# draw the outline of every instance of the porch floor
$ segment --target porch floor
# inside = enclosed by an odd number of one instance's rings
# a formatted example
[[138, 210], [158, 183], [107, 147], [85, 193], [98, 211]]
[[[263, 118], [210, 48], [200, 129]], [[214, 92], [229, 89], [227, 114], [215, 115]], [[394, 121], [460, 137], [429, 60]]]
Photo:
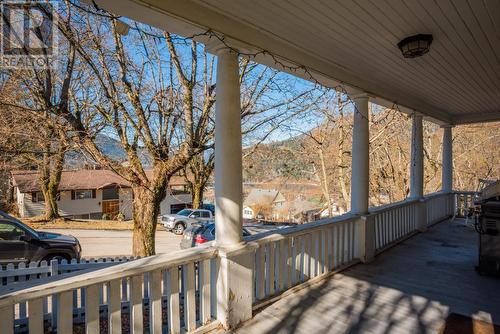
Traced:
[[[451, 334], [449, 323], [445, 327], [445, 320], [450, 313], [456, 313], [499, 324], [500, 320], [500, 279], [482, 276], [476, 273], [474, 267], [477, 263], [477, 234], [472, 228], [464, 226], [464, 220], [458, 219], [452, 222], [446, 221], [432, 227], [427, 232], [413, 237], [376, 257], [372, 263], [356, 265], [315, 285], [279, 300], [261, 311], [236, 331], [237, 334], [272, 333], [431, 333], [439, 332]], [[463, 333], [473, 332], [473, 327]], [[491, 328], [491, 334], [496, 330]]]

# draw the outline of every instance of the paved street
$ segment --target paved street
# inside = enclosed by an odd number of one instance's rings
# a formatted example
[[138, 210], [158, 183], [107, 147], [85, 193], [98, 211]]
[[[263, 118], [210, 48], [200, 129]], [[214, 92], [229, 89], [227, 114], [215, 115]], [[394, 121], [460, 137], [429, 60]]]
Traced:
[[[97, 258], [102, 257], [127, 256], [132, 255], [132, 231], [100, 230], [70, 229], [42, 229], [45, 231], [71, 235], [75, 236], [79, 240], [82, 247], [82, 257], [93, 257]], [[180, 250], [180, 242], [182, 237], [166, 231], [156, 231], [156, 254], [165, 253]], [[271, 230], [277, 228], [273, 226], [254, 225], [256, 226], [245, 226], [251, 234], [254, 234]]]
[[[104, 257], [132, 255], [132, 231], [93, 230], [73, 229], [51, 229], [45, 231], [72, 235], [79, 239], [82, 247], [82, 257]], [[182, 237], [166, 231], [156, 231], [156, 253], [165, 253], [180, 250], [179, 245]]]

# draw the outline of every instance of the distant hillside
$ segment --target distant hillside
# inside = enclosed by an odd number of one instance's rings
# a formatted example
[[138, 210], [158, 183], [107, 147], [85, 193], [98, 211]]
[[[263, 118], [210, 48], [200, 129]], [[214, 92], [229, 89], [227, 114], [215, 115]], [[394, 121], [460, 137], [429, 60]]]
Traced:
[[[125, 152], [122, 147], [120, 142], [117, 140], [105, 135], [97, 135], [96, 142], [98, 146], [105, 155], [116, 161], [121, 162], [125, 162], [127, 159]], [[65, 163], [67, 168], [74, 169], [81, 168], [85, 166], [93, 165], [97, 164], [92, 159], [86, 152], [78, 151], [71, 151], [66, 154], [66, 159]], [[139, 153], [141, 160], [146, 167], [148, 167], [152, 164], [148, 154], [144, 149], [140, 149]]]
[[308, 157], [300, 154], [305, 141], [304, 136], [298, 136], [282, 141], [278, 141], [267, 144], [261, 144], [256, 147], [250, 147], [245, 149], [243, 153], [244, 157], [244, 179], [248, 182], [265, 182], [277, 178], [289, 178], [297, 180], [310, 180], [310, 173], [304, 172], [308, 167]]

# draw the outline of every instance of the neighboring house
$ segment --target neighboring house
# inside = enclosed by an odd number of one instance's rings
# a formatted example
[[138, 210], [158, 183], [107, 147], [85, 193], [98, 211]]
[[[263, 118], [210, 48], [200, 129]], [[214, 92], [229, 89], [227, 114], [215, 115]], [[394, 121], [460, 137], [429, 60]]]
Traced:
[[285, 197], [277, 190], [259, 189], [254, 188], [250, 192], [244, 201], [243, 206], [243, 219], [253, 219], [260, 215], [274, 215], [274, 211], [278, 210], [283, 207], [286, 201]]
[[[115, 219], [121, 214], [125, 220], [132, 219], [132, 207], [133, 195], [129, 182], [111, 171], [107, 170], [92, 170], [67, 170], [62, 172], [58, 195], [58, 206], [60, 216], [77, 219]], [[40, 188], [38, 171], [15, 171], [11, 173], [11, 179], [14, 199], [17, 203], [20, 217], [31, 217], [43, 214], [45, 205], [43, 195]], [[192, 200], [191, 194], [185, 191], [185, 182], [183, 177], [173, 177], [169, 185], [166, 198], [160, 203], [161, 214], [175, 213], [184, 208], [191, 206]]]
[[320, 209], [317, 205], [309, 201], [299, 198], [286, 202], [280, 210], [276, 212], [277, 218], [279, 220], [285, 221], [289, 222], [300, 223], [310, 222], [318, 219], [318, 213]]
[[317, 204], [302, 198], [297, 198], [291, 201], [287, 201], [280, 209], [273, 211], [273, 218], [279, 221], [284, 221], [296, 223], [305, 223], [314, 221], [323, 218], [331, 217], [340, 215], [345, 212], [335, 203], [332, 204], [332, 211], [330, 215], [327, 208], [321, 207]]
[[252, 208], [248, 206], [244, 206], [243, 213], [243, 219], [253, 219], [255, 218], [255, 214], [253, 209]]

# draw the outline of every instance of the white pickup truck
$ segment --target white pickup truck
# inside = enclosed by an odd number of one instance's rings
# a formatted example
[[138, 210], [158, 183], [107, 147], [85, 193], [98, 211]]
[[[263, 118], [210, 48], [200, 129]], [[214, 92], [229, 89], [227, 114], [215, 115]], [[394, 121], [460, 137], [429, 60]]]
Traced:
[[192, 223], [201, 222], [211, 222], [215, 220], [213, 214], [210, 210], [202, 209], [184, 209], [175, 214], [168, 214], [160, 216], [160, 222], [168, 231], [172, 231], [174, 234], [181, 235], [186, 228], [190, 227]]

